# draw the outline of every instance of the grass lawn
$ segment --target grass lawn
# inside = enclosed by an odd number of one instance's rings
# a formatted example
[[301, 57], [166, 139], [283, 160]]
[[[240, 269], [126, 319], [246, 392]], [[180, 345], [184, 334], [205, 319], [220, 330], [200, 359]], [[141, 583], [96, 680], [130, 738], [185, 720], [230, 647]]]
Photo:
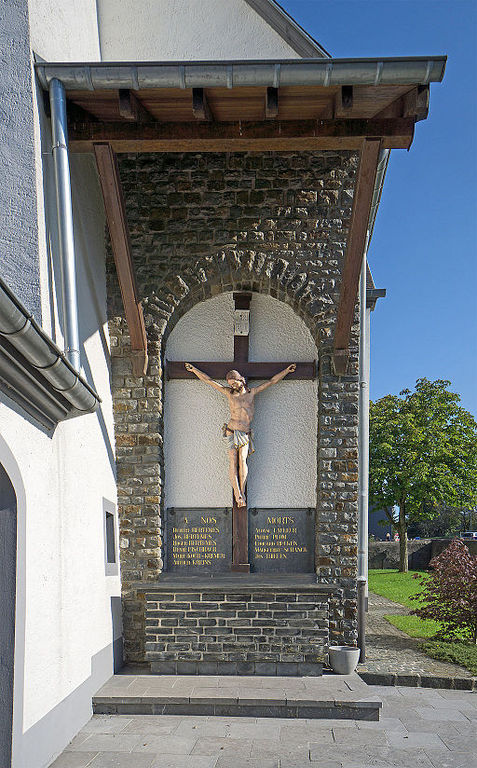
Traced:
[[[457, 640], [445, 641], [432, 639], [441, 627], [440, 623], [427, 619], [422, 619], [417, 616], [403, 615], [386, 615], [385, 619], [409, 636], [429, 640], [421, 646], [423, 651], [433, 658], [458, 664], [468, 669], [473, 675], [477, 675], [477, 646], [465, 640]], [[410, 600], [417, 593], [422, 590], [422, 581], [412, 578], [416, 572], [424, 575], [425, 572], [411, 571], [405, 574], [392, 569], [375, 569], [369, 571], [369, 590], [374, 593], [385, 597], [410, 609], [418, 607], [421, 601]]]
[[414, 574], [420, 574], [424, 575], [424, 572], [418, 571], [410, 571], [407, 573], [401, 573], [393, 569], [375, 569], [369, 571], [369, 589], [373, 592], [405, 606], [409, 608], [414, 608], [418, 607], [418, 603], [410, 598], [422, 589], [420, 580], [414, 579]]

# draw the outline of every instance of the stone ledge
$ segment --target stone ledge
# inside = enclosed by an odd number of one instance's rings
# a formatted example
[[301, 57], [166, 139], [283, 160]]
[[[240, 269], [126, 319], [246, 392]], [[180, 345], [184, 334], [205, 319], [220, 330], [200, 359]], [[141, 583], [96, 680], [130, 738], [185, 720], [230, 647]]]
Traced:
[[391, 673], [360, 672], [358, 668], [358, 674], [363, 681], [369, 685], [416, 687], [471, 691], [477, 691], [477, 677], [447, 677], [424, 675], [416, 673], [409, 674]]
[[145, 582], [130, 582], [129, 586], [138, 591], [143, 591], [147, 593], [158, 592], [183, 591], [191, 592], [196, 591], [222, 591], [243, 593], [245, 589], [262, 590], [266, 591], [273, 590], [283, 592], [321, 592], [325, 594], [334, 594], [339, 592], [343, 589], [340, 585], [324, 583], [317, 580], [316, 574], [289, 574], [285, 576], [261, 574], [235, 574], [229, 574], [189, 577], [180, 577], [169, 574], [160, 575], [157, 581]]
[[288, 676], [292, 677], [315, 676], [322, 676], [323, 664], [319, 662], [282, 662], [262, 661], [258, 662], [248, 661], [195, 661], [152, 661], [150, 665], [152, 675], [218, 675], [233, 676], [237, 675], [266, 676]]

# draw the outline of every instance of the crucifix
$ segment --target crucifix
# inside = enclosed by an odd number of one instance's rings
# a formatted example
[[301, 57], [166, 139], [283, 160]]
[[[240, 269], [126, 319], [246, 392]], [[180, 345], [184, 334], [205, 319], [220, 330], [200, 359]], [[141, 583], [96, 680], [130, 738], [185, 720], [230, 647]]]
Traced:
[[[205, 374], [204, 380], [222, 390], [227, 389], [213, 380], [225, 379], [227, 373], [240, 374], [227, 379], [227, 384], [233, 397], [235, 384], [242, 386], [240, 379], [267, 379], [272, 380], [253, 389], [252, 393], [258, 392], [283, 378], [307, 380], [316, 378], [316, 361], [295, 363], [279, 362], [249, 362], [249, 342], [251, 293], [234, 293], [234, 360], [229, 362], [204, 362], [166, 361], [166, 375], [168, 379], [188, 379], [201, 378], [200, 374]], [[232, 526], [233, 544], [233, 556], [231, 570], [238, 572], [250, 572], [248, 560], [248, 514], [246, 502], [246, 454], [250, 449], [250, 443], [243, 445], [245, 452], [241, 454], [242, 447], [235, 444], [237, 468], [235, 480], [231, 466], [231, 482], [234, 488], [232, 500], [233, 504]], [[231, 427], [239, 429], [239, 439], [246, 440], [246, 432], [240, 432], [241, 423], [234, 424], [234, 414], [231, 408]], [[230, 441], [230, 448], [237, 432], [230, 430], [224, 430], [224, 437]], [[243, 455], [245, 458], [245, 467], [238, 467]], [[244, 480], [240, 486], [240, 479]]]

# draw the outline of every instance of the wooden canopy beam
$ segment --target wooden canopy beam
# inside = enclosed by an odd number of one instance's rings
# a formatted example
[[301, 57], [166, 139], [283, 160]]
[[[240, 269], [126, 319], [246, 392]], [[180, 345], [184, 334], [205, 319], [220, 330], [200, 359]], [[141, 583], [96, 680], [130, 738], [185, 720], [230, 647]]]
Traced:
[[265, 115], [266, 119], [275, 119], [278, 117], [279, 105], [279, 95], [278, 88], [272, 87], [267, 87], [265, 99]]
[[139, 100], [134, 92], [129, 89], [119, 89], [118, 93], [119, 107], [119, 112], [122, 118], [129, 121], [138, 123], [143, 122], [151, 122], [152, 118], [150, 114]]
[[142, 307], [138, 297], [131, 251], [129, 233], [122, 190], [116, 156], [108, 143], [104, 144], [94, 144], [94, 150], [104, 202], [106, 216], [124, 309], [130, 335], [133, 371], [135, 375], [140, 376], [145, 375], [148, 361], [147, 352], [147, 340]]
[[345, 257], [335, 331], [333, 359], [335, 373], [340, 376], [346, 373], [349, 345], [364, 251], [378, 164], [382, 143], [379, 138], [367, 138], [363, 143], [355, 186], [352, 212]]
[[205, 92], [203, 88], [192, 88], [192, 109], [194, 117], [199, 120], [206, 121], [213, 121], [213, 116]]
[[90, 122], [71, 123], [69, 129], [70, 149], [74, 152], [91, 152], [95, 143], [109, 143], [114, 152], [172, 152], [203, 151], [207, 152], [244, 151], [339, 149], [359, 150], [367, 136], [382, 137], [383, 148], [409, 148], [413, 140], [414, 118], [377, 120], [357, 119], [315, 120], [267, 120], [256, 122], [191, 122], [169, 123]]

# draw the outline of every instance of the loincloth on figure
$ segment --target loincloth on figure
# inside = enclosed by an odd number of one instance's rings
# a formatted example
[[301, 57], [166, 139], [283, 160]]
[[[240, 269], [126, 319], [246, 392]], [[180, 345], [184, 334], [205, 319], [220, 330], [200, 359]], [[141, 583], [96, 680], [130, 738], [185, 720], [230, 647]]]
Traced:
[[239, 430], [229, 430], [227, 423], [225, 423], [222, 428], [222, 434], [227, 450], [236, 449], [236, 450], [248, 444], [248, 453], [251, 454], [255, 452], [253, 440], [253, 432], [251, 431], [247, 432]]

